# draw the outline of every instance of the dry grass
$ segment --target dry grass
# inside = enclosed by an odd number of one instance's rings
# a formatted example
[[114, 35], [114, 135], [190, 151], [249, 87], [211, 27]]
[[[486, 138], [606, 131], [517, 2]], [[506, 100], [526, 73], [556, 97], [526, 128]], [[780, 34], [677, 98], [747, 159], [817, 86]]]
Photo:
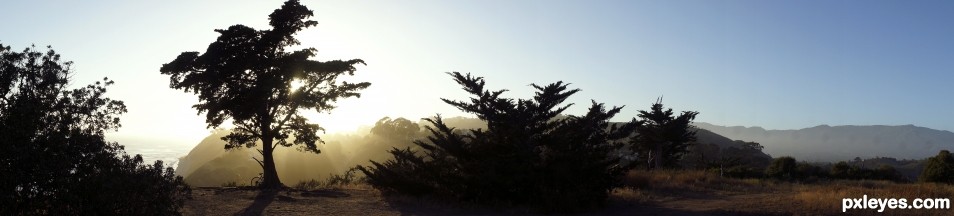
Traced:
[[[659, 170], [651, 171], [636, 170], [628, 172], [623, 181], [624, 187], [613, 190], [609, 196], [612, 203], [624, 203], [648, 206], [654, 209], [664, 209], [664, 211], [654, 212], [662, 214], [727, 214], [731, 215], [746, 214], [774, 215], [779, 214], [773, 210], [781, 208], [765, 208], [765, 206], [781, 205], [789, 202], [775, 202], [772, 198], [780, 195], [775, 192], [779, 188], [785, 188], [784, 184], [768, 180], [754, 179], [739, 179], [723, 177], [713, 173], [693, 170]], [[765, 203], [758, 203], [758, 200], [772, 199]], [[665, 209], [680, 211], [678, 212], [669, 212]]]
[[323, 182], [316, 180], [310, 180], [306, 181], [302, 181], [296, 184], [291, 188], [304, 191], [323, 190], [329, 190], [352, 189], [373, 189], [370, 185], [358, 182], [338, 183], [331, 184], [327, 182]]
[[[758, 179], [744, 179], [724, 178], [712, 173], [685, 170], [675, 171], [670, 170], [640, 171], [629, 172], [624, 179], [624, 186], [611, 191], [609, 206], [591, 214], [631, 215], [635, 213], [645, 215], [857, 215], [954, 215], [950, 209], [940, 210], [886, 210], [882, 213], [872, 210], [850, 210], [846, 213], [841, 212], [842, 198], [860, 198], [865, 195], [871, 198], [907, 198], [910, 205], [914, 198], [954, 198], [954, 186], [929, 183], [905, 184], [882, 181], [823, 181], [807, 184]], [[365, 183], [341, 183], [329, 184], [318, 181], [306, 181], [299, 184], [296, 189], [278, 193], [276, 199], [263, 209], [263, 213], [281, 215], [345, 214], [372, 215], [498, 215], [525, 215], [531, 212], [527, 209], [505, 208], [489, 208], [432, 197], [419, 198], [397, 195], [384, 195]], [[196, 198], [188, 201], [184, 213], [188, 215], [233, 214], [254, 205], [258, 191], [229, 188], [211, 189], [197, 189]]]
[[625, 177], [623, 183], [625, 186], [637, 189], [688, 191], [698, 192], [725, 191], [734, 191], [741, 192], [762, 191], [768, 188], [777, 186], [777, 182], [758, 179], [741, 179], [721, 177], [716, 174], [708, 172], [696, 170], [661, 170], [651, 171], [635, 170], [628, 173]]
[[365, 184], [361, 183], [363, 181], [356, 177], [357, 168], [353, 168], [342, 174], [333, 174], [328, 177], [325, 181], [321, 181], [313, 179], [306, 181], [302, 181], [293, 186], [294, 189], [302, 190], [306, 190], [337, 189], [370, 189], [370, 187]]
[[[907, 199], [909, 205], [916, 198], [950, 198], [954, 197], [954, 187], [947, 185], [931, 183], [924, 183], [902, 184], [883, 181], [835, 181], [824, 184], [798, 185], [794, 190], [794, 198], [806, 211], [815, 212], [831, 212], [832, 209], [837, 209], [840, 213], [843, 198], [861, 198], [866, 195], [869, 198], [903, 198]], [[908, 215], [912, 214], [927, 215], [952, 215], [951, 210], [895, 210], [885, 209], [884, 215]], [[848, 213], [863, 215], [877, 213], [877, 210], [848, 210]]]
[[653, 201], [654, 196], [643, 191], [638, 189], [626, 187], [618, 188], [611, 191], [610, 196], [611, 199], [619, 203], [636, 204], [645, 204]]
[[[614, 202], [632, 203], [666, 209], [686, 210], [690, 212], [738, 215], [764, 214], [781, 215], [822, 215], [843, 214], [841, 207], [843, 198], [862, 198], [865, 194], [869, 198], [907, 198], [910, 205], [914, 198], [954, 198], [954, 186], [930, 183], [896, 183], [885, 181], [848, 180], [824, 181], [807, 184], [761, 179], [744, 179], [724, 178], [712, 173], [688, 170], [658, 170], [656, 171], [633, 171], [627, 174], [624, 180], [624, 187], [612, 191], [611, 198]], [[877, 213], [884, 215], [952, 215], [952, 210], [893, 210], [887, 209], [882, 214], [874, 210], [864, 210], [848, 210], [847, 215], [868, 215]]]

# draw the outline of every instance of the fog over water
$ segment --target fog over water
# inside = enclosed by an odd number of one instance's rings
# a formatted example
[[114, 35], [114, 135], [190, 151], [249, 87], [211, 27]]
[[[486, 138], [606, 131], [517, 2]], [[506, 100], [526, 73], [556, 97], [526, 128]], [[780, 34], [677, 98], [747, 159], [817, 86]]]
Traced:
[[179, 145], [164, 145], [166, 146], [131, 143], [119, 143], [125, 146], [126, 152], [131, 155], [139, 154], [143, 156], [143, 161], [150, 165], [157, 160], [162, 160], [165, 164], [175, 168], [179, 160], [179, 158], [185, 156], [195, 146]]

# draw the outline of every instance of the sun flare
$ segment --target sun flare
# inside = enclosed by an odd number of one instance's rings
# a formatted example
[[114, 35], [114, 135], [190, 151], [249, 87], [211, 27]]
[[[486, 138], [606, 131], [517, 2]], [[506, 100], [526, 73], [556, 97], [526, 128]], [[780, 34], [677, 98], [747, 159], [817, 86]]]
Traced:
[[290, 83], [290, 87], [292, 91], [294, 91], [305, 85], [305, 83], [303, 80], [299, 79], [295, 79]]

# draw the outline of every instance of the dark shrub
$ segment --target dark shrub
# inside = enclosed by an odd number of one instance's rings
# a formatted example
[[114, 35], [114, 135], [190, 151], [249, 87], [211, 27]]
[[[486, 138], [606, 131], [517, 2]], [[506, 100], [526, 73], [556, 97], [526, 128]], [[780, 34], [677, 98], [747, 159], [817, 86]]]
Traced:
[[765, 171], [765, 176], [771, 178], [786, 180], [791, 180], [797, 177], [796, 169], [797, 163], [795, 159], [791, 157], [785, 156], [786, 157], [775, 158], [769, 166]]
[[426, 141], [416, 141], [424, 152], [415, 152], [408, 149], [395, 149], [391, 151], [395, 159], [361, 168], [372, 185], [383, 191], [415, 195], [431, 195], [496, 206], [529, 206], [544, 212], [576, 212], [603, 205], [609, 191], [618, 184], [625, 169], [618, 166], [620, 159], [612, 154], [622, 147], [622, 140], [631, 135], [637, 122], [609, 126], [609, 121], [622, 107], [605, 110], [603, 105], [594, 102], [585, 116], [566, 116], [561, 114], [570, 105], [561, 105], [565, 99], [580, 90], [567, 90], [567, 84], [559, 82], [545, 86], [532, 85], [539, 91], [532, 100], [500, 98], [502, 91], [485, 91], [483, 78], [455, 73], [451, 74], [474, 98], [466, 102], [442, 99], [446, 102], [487, 122], [487, 130], [460, 131], [448, 127], [439, 116], [426, 120], [433, 125], [425, 127], [432, 133]]
[[32, 47], [20, 52], [13, 52], [10, 48], [0, 45], [0, 215], [176, 215], [190, 191], [180, 177], [174, 175], [172, 168], [166, 168], [158, 161], [152, 166], [144, 165], [141, 156], [129, 157], [124, 151], [122, 145], [104, 140], [105, 131], [119, 129], [119, 115], [126, 112], [125, 105], [120, 101], [104, 97], [106, 89], [113, 82], [106, 79], [79, 89], [67, 89], [72, 72], [70, 68], [71, 62], [62, 62], [59, 55], [51, 50], [45, 53], [38, 52]]
[[925, 182], [954, 183], [954, 158], [949, 151], [945, 150], [941, 150], [937, 156], [928, 159], [924, 168], [920, 176], [919, 177], [919, 181]]

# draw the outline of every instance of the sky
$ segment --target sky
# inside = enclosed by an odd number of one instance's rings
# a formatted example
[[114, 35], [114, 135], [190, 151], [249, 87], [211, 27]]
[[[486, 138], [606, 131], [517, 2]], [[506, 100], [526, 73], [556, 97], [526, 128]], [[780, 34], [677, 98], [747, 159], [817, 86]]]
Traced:
[[[347, 80], [372, 82], [359, 98], [343, 99], [330, 114], [307, 114], [331, 132], [349, 131], [387, 116], [416, 120], [439, 113], [445, 116], [469, 116], [442, 102], [439, 98], [464, 99], [468, 97], [445, 72], [457, 71], [485, 77], [489, 89], [510, 89], [504, 96], [527, 99], [534, 93], [530, 83], [543, 84], [564, 81], [582, 90], [567, 101], [576, 104], [567, 113], [583, 114], [591, 100], [625, 108], [615, 120], [622, 121], [635, 117], [638, 110], [646, 110], [659, 97], [675, 111], [700, 111], [696, 121], [733, 126], [758, 126], [768, 129], [797, 129], [821, 125], [915, 125], [954, 132], [954, 39], [954, 1], [507, 1], [501, 0], [479, 1], [301, 1], [315, 13], [319, 25], [296, 35], [305, 47], [316, 47], [319, 61], [359, 58], [368, 62]], [[73, 85], [78, 88], [107, 76], [116, 82], [106, 95], [126, 102], [129, 112], [121, 117], [123, 128], [106, 136], [123, 144], [134, 143], [162, 146], [193, 146], [209, 133], [204, 120], [192, 107], [198, 96], [169, 88], [169, 76], [159, 74], [159, 68], [184, 51], [203, 51], [218, 36], [213, 30], [240, 24], [268, 30], [267, 16], [282, 4], [280, 0], [146, 1], [49, 1], [5, 0], [0, 8], [0, 43], [20, 51], [31, 44], [41, 47], [48, 45], [74, 63]]]

